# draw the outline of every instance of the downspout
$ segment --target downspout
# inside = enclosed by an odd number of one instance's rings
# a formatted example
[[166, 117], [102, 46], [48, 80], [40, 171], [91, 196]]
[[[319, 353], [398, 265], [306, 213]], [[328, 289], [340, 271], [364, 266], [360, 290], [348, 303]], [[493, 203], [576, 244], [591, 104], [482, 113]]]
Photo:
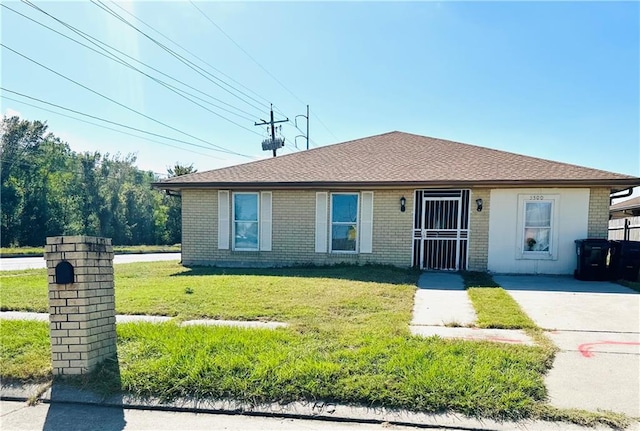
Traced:
[[[633, 191], [633, 187], [628, 187], [630, 188], [619, 190], [617, 190], [610, 193], [610, 205], [612, 204], [612, 200], [615, 199], [627, 197], [632, 195]], [[625, 191], [625, 193], [620, 195], [616, 195], [614, 194], [622, 192]]]

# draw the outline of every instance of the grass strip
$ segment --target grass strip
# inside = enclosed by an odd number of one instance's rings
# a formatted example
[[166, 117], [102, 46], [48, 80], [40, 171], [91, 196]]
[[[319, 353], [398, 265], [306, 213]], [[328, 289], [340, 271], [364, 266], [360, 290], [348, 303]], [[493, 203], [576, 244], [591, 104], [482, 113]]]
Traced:
[[[546, 395], [542, 378], [541, 355], [538, 349], [519, 346], [496, 346], [491, 343], [476, 343], [380, 334], [366, 336], [355, 342], [314, 333], [301, 334], [293, 330], [262, 330], [216, 327], [180, 327], [174, 324], [154, 324], [136, 323], [118, 325], [118, 363], [108, 364], [92, 376], [83, 377], [82, 385], [86, 388], [105, 390], [119, 389], [141, 397], [158, 397], [166, 401], [187, 397], [220, 399], [229, 398], [251, 403], [305, 401], [320, 400], [364, 405], [393, 407], [426, 412], [456, 411], [470, 416], [489, 417], [515, 420], [527, 416]], [[30, 334], [31, 339], [39, 338], [39, 344], [47, 343], [46, 322], [18, 322], [13, 329]], [[17, 377], [4, 366], [16, 360], [10, 355], [2, 357], [2, 378]], [[41, 358], [39, 376], [50, 372], [47, 352], [39, 351]]]
[[[72, 378], [66, 382], [104, 394], [123, 392], [142, 397], [158, 397], [166, 402], [182, 398], [211, 399], [232, 399], [254, 404], [265, 402], [324, 401], [399, 408], [425, 412], [456, 411], [470, 416], [505, 420], [534, 419], [569, 422], [587, 426], [602, 424], [621, 429], [630, 423], [626, 416], [614, 413], [555, 408], [544, 403], [546, 392], [542, 379], [545, 368], [543, 351], [537, 348], [489, 343], [392, 336], [381, 334], [365, 336], [356, 343], [283, 329], [275, 331], [217, 327], [180, 327], [174, 324], [131, 323], [118, 325], [118, 361], [105, 362], [93, 373]], [[33, 380], [33, 375], [51, 380], [46, 322], [11, 322], [11, 328], [2, 328], [1, 346], [16, 345], [10, 340], [20, 333], [30, 342], [23, 343], [21, 356], [14, 347], [0, 349], [0, 376], [4, 380]], [[26, 360], [31, 366], [15, 365]]]
[[595, 427], [599, 425], [604, 425], [616, 430], [627, 428], [631, 423], [631, 419], [624, 414], [607, 411], [598, 411], [594, 412], [578, 409], [563, 409], [544, 404], [534, 409], [533, 415], [540, 420], [573, 423], [585, 427]]
[[519, 329], [533, 329], [538, 327], [522, 310], [516, 301], [503, 289], [495, 282], [489, 274], [480, 272], [463, 272], [462, 274], [464, 283], [471, 301], [478, 316], [477, 325], [482, 328]]
[[[114, 246], [114, 252], [118, 254], [144, 254], [153, 253], [176, 252], [181, 252], [181, 244], [176, 244], [174, 245], [150, 245]], [[19, 257], [36, 257], [43, 256], [44, 251], [44, 247], [2, 247], [0, 250], [0, 258]]]
[[478, 318], [477, 325], [483, 328], [516, 329], [523, 329], [542, 350], [545, 354], [544, 365], [549, 370], [552, 366], [558, 349], [544, 333], [525, 313], [509, 293], [499, 286], [488, 273], [467, 271], [462, 273], [464, 283]]

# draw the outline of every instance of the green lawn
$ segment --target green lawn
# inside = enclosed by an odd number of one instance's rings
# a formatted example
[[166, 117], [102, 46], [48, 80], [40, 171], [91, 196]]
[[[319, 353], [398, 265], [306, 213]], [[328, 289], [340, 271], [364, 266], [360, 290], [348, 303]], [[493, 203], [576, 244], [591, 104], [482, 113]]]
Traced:
[[495, 282], [489, 274], [478, 272], [462, 272], [463, 278], [469, 297], [475, 309], [478, 318], [477, 322], [477, 326], [483, 328], [524, 329], [528, 328], [531, 329], [536, 328], [535, 324], [522, 310], [516, 301], [503, 289]]
[[[133, 394], [170, 400], [180, 397], [228, 397], [248, 402], [314, 400], [403, 408], [427, 412], [453, 411], [475, 416], [507, 419], [561, 415], [548, 409], [543, 377], [549, 365], [550, 351], [544, 348], [410, 336], [408, 329], [418, 272], [378, 266], [347, 266], [266, 270], [189, 269], [170, 261], [115, 266], [117, 313], [165, 314], [180, 319], [198, 317], [287, 321], [292, 326], [276, 330], [263, 330], [220, 327], [180, 327], [175, 324], [118, 324], [118, 369], [106, 368], [89, 377], [89, 385], [119, 388]], [[46, 322], [4, 322], [0, 328], [0, 376], [4, 379], [39, 380], [50, 378], [49, 352]], [[46, 310], [46, 282], [43, 271], [0, 272], [2, 309]], [[571, 414], [569, 420], [576, 421], [584, 416]]]

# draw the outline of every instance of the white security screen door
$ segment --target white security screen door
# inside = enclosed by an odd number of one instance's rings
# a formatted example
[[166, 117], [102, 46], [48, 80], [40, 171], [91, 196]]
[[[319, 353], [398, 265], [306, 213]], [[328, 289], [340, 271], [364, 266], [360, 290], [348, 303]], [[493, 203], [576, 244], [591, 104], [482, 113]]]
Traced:
[[413, 265], [421, 269], [438, 270], [464, 270], [467, 266], [469, 226], [469, 190], [417, 190], [415, 196], [413, 246]]

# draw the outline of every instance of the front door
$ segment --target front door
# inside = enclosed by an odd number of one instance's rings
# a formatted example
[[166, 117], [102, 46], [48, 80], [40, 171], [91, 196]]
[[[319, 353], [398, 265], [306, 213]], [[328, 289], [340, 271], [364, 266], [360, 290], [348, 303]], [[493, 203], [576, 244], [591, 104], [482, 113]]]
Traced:
[[469, 190], [416, 190], [415, 195], [413, 249], [413, 264], [421, 269], [438, 270], [465, 270], [467, 265], [469, 222]]

